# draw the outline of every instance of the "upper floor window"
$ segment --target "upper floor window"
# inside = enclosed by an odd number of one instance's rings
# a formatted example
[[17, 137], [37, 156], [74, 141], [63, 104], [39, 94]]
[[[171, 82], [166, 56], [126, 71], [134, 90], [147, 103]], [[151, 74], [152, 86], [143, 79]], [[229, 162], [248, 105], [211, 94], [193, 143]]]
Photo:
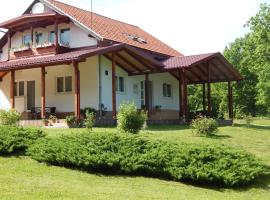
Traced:
[[66, 46], [69, 46], [70, 40], [70, 29], [68, 28], [66, 29], [61, 29], [60, 34], [60, 43]]
[[164, 83], [163, 86], [163, 96], [166, 97], [172, 97], [172, 86], [173, 85]]
[[37, 46], [38, 44], [42, 44], [43, 40], [43, 34], [41, 33], [37, 33], [35, 34], [36, 38], [36, 42]]
[[23, 38], [23, 45], [31, 45], [32, 41], [31, 35], [24, 35]]
[[124, 77], [118, 76], [115, 77], [116, 81], [116, 91], [120, 92], [124, 92], [125, 90], [125, 82]]
[[49, 34], [49, 41], [50, 43], [54, 43], [55, 41], [55, 32], [54, 31], [50, 31]]
[[57, 77], [56, 84], [57, 93], [72, 92], [72, 76], [67, 76], [63, 77]]

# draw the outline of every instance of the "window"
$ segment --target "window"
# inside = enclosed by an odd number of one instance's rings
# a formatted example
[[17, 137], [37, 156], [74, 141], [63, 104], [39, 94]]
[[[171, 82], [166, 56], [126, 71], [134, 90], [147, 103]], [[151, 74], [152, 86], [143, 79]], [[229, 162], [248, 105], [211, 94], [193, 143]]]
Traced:
[[24, 81], [19, 81], [21, 82], [15, 82], [14, 85], [14, 96], [24, 96]]
[[72, 76], [67, 76], [65, 77], [57, 77], [56, 84], [57, 84], [56, 87], [57, 93], [62, 93], [67, 92], [65, 93], [72, 92]]
[[43, 34], [41, 33], [36, 33], [35, 36], [36, 36], [36, 40], [35, 40], [37, 45], [40, 44], [42, 44], [43, 40]]
[[117, 76], [115, 77], [116, 81], [116, 91], [120, 92], [124, 92], [125, 90], [125, 82], [124, 77]]
[[55, 32], [54, 31], [50, 31], [49, 34], [49, 41], [50, 43], [54, 43], [55, 41]]
[[166, 97], [172, 97], [172, 88], [171, 84], [168, 84], [164, 83], [163, 86], [163, 96]]
[[60, 43], [66, 46], [69, 46], [70, 38], [70, 29], [69, 28], [67, 29], [62, 29], [60, 32]]
[[24, 35], [23, 38], [23, 45], [31, 45], [32, 41], [32, 39], [30, 35]]

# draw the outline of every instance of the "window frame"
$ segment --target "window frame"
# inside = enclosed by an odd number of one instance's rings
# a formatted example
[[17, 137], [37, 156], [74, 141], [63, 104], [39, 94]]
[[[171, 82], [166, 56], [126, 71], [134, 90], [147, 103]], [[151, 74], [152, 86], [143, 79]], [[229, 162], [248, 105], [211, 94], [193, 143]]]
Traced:
[[[48, 42], [52, 43], [53, 45], [55, 42], [55, 38], [56, 40], [55, 35], [55, 31], [53, 30], [51, 31], [49, 31], [48, 34]], [[53, 36], [53, 41], [51, 41], [51, 33]]]
[[[44, 43], [44, 37], [43, 32], [36, 32], [35, 35], [35, 43], [36, 45], [40, 45]], [[37, 39], [38, 41], [38, 36], [39, 37], [40, 37], [38, 42]]]
[[[64, 28], [60, 29], [60, 35], [59, 33], [60, 37], [59, 35], [60, 44], [69, 45], [70, 45], [70, 33], [71, 29], [69, 28]], [[62, 35], [65, 31], [69, 31], [69, 34], [68, 41], [62, 41]]]
[[[59, 95], [64, 94], [68, 94], [73, 93], [73, 86], [74, 88], [73, 83], [73, 76], [71, 75], [65, 75], [63, 76], [57, 76], [55, 79], [55, 90], [56, 94], [61, 94]], [[63, 79], [63, 92], [59, 92], [58, 89], [58, 79], [61, 78]], [[67, 78], [70, 77], [71, 79], [71, 86], [70, 84], [71, 88], [71, 91], [67, 91], [66, 84], [66, 78]]]
[[[117, 93], [119, 93], [124, 94], [126, 91], [126, 84], [125, 77], [116, 75], [115, 78], [115, 87], [116, 87], [115, 89]], [[121, 86], [120, 84], [122, 83], [123, 85]], [[122, 82], [119, 80], [122, 79]], [[122, 89], [124, 90], [120, 90], [120, 88]]]
[[[25, 95], [25, 81], [18, 81], [14, 82], [14, 97], [24, 97]], [[20, 84], [23, 83], [23, 86], [21, 91]]]
[[[32, 38], [30, 34], [25, 34], [24, 36], [23, 34], [22, 41], [22, 45], [27, 46], [33, 45], [32, 44]], [[26, 37], [29, 37], [30, 38], [29, 43], [26, 43], [25, 40]]]
[[164, 98], [173, 98], [173, 89], [172, 84], [168, 83], [163, 83], [162, 86], [162, 94]]

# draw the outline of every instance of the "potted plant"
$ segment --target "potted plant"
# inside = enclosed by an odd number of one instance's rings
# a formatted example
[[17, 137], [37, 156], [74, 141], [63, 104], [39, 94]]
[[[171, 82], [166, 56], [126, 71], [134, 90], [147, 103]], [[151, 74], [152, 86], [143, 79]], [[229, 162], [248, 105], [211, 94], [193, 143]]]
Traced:
[[44, 126], [49, 126], [49, 122], [48, 119], [42, 119]]
[[52, 123], [56, 123], [57, 121], [57, 117], [55, 115], [51, 115], [50, 114], [49, 119], [51, 122]]

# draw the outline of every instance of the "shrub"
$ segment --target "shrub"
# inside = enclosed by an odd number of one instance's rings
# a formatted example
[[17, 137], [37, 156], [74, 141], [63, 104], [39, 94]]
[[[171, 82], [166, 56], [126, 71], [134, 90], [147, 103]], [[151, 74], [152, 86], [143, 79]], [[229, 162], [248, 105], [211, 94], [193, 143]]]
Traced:
[[77, 127], [77, 120], [75, 116], [73, 115], [69, 115], [71, 116], [67, 116], [65, 120], [68, 126], [68, 127], [73, 128]]
[[1, 109], [0, 112], [0, 124], [3, 125], [18, 125], [18, 123], [21, 117], [21, 114], [14, 109], [7, 110]]
[[24, 150], [30, 146], [37, 139], [45, 136], [42, 131], [38, 129], [28, 128], [26, 129], [21, 127], [9, 126], [0, 126], [0, 153], [3, 154], [13, 153], [14, 152]]
[[218, 130], [218, 124], [216, 120], [214, 119], [201, 116], [198, 117], [192, 121], [191, 128], [193, 129], [193, 133], [197, 134], [198, 135], [210, 136], [217, 132]]
[[51, 120], [53, 124], [54, 123], [57, 121], [57, 117], [54, 115], [50, 115], [49, 118], [50, 122]]
[[142, 111], [138, 111], [136, 107], [135, 103], [130, 103], [126, 102], [128, 103], [122, 103], [119, 108], [119, 111], [117, 115], [117, 120], [119, 130], [125, 132], [134, 133], [134, 134], [139, 132], [143, 127], [146, 121], [147, 117], [147, 116], [146, 112]]
[[254, 120], [252, 116], [253, 115], [248, 114], [250, 115], [244, 115], [243, 118], [247, 127], [250, 127], [251, 124]]
[[85, 109], [81, 109], [81, 111], [80, 111], [84, 118], [88, 117], [87, 116], [87, 113], [92, 113], [96, 114], [96, 112], [97, 112], [95, 108], [87, 107], [83, 108]]
[[260, 175], [266, 174], [266, 168], [251, 155], [239, 150], [237, 150], [221, 145], [176, 144], [163, 141], [149, 141], [136, 136], [116, 134], [84, 134], [68, 136], [63, 136], [55, 138], [46, 138], [39, 140], [28, 149], [28, 154], [37, 161], [49, 163], [55, 165], [81, 169], [88, 171], [99, 171], [109, 173], [119, 173], [150, 176], [165, 178], [179, 181], [182, 180], [191, 181], [194, 183], [204, 183], [218, 184], [224, 186], [234, 186], [248, 184]]
[[88, 112], [87, 110], [86, 115], [86, 119], [84, 121], [85, 126], [88, 130], [92, 130], [93, 127], [95, 123], [95, 117], [96, 117], [94, 112]]

